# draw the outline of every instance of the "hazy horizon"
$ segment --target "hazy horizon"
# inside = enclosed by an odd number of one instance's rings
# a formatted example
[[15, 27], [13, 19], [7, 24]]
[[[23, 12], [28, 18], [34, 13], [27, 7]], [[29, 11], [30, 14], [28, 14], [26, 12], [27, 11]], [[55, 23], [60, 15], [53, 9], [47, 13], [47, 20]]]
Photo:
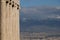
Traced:
[[60, 0], [21, 0], [21, 8], [20, 17], [20, 21], [21, 25], [20, 23], [21, 29], [21, 31], [26, 32], [24, 31], [29, 32], [60, 32]]

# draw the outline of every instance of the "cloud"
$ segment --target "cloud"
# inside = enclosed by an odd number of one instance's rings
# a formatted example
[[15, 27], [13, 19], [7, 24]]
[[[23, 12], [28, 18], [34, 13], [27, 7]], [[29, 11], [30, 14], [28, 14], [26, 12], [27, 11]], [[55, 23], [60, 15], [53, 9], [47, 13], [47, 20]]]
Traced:
[[60, 7], [56, 7], [56, 9], [60, 9]]
[[[36, 31], [41, 31], [50, 32], [48, 31], [56, 32], [60, 32], [60, 31], [57, 30], [60, 30], [60, 9], [56, 9], [59, 7], [29, 7], [27, 8], [22, 8], [21, 13], [21, 31], [33, 31], [31, 30]], [[24, 20], [24, 21], [23, 22], [23, 20]]]
[[[60, 16], [60, 9], [57, 9], [57, 7], [33, 7], [29, 8], [22, 8], [21, 12], [22, 12], [26, 15], [31, 16], [33, 18], [44, 19], [51, 18], [57, 18], [57, 14], [58, 15]], [[39, 17], [40, 17], [41, 18], [39, 18]]]
[[30, 27], [25, 30], [25, 31], [29, 31], [32, 32], [30, 31], [35, 32], [58, 32], [60, 30], [56, 30], [59, 28], [53, 27], [55, 28], [51, 27], [53, 28], [47, 26], [41, 25], [35, 26], [37, 25]]

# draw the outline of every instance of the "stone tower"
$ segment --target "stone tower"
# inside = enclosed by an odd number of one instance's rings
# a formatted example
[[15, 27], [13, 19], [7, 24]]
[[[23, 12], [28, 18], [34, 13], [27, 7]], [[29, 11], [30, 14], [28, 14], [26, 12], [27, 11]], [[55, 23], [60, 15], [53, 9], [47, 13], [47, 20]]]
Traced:
[[19, 37], [19, 0], [0, 0], [0, 40], [20, 40]]

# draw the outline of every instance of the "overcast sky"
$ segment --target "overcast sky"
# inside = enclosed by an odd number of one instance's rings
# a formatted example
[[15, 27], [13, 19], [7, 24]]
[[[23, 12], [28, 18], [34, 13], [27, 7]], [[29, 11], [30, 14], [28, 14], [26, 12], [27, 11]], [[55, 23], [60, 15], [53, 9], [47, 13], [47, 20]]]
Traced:
[[34, 32], [60, 32], [59, 29], [60, 31], [60, 0], [21, 0], [21, 11], [20, 16], [21, 20], [20, 18], [21, 22], [20, 21], [21, 24], [21, 31], [25, 31]]

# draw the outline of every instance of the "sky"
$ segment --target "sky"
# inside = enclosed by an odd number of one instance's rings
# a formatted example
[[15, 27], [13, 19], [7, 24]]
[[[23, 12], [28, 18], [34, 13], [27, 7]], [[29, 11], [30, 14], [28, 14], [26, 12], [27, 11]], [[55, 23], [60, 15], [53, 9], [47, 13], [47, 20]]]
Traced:
[[22, 7], [26, 7], [37, 6], [60, 6], [60, 0], [21, 0], [21, 5]]
[[26, 31], [31, 32], [60, 32], [59, 29], [60, 31], [60, 0], [23, 0], [19, 1], [21, 2], [21, 8], [20, 17], [20, 21], [21, 25], [20, 23], [21, 29], [21, 31], [26, 32]]

